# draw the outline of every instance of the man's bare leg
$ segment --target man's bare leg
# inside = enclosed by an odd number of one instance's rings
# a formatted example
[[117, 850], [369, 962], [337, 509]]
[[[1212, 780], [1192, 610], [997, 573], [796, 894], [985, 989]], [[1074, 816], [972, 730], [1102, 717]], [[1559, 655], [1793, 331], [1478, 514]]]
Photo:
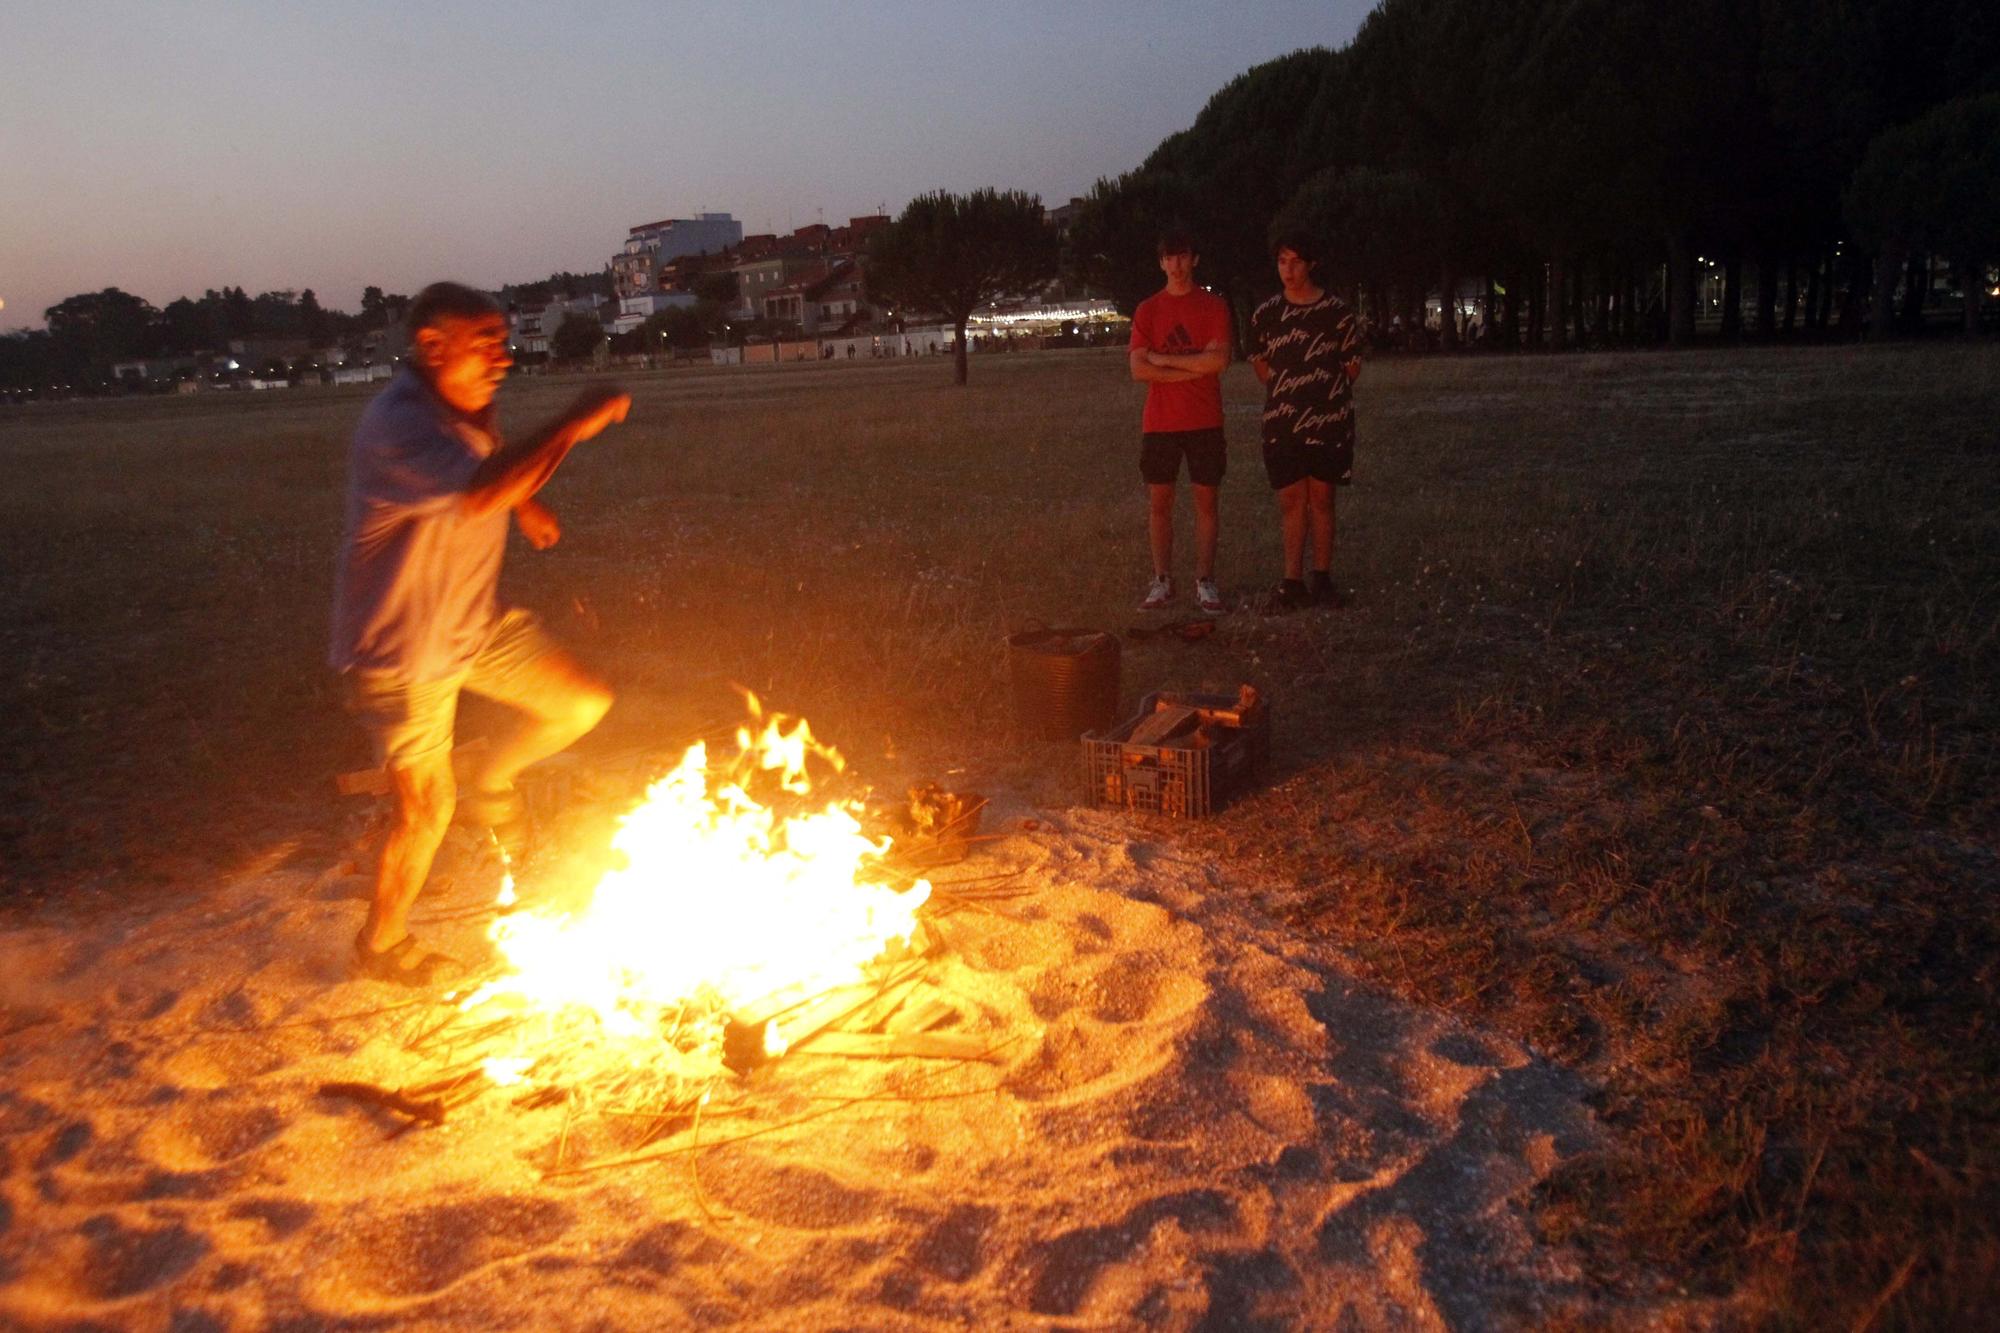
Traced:
[[505, 700], [520, 715], [493, 740], [472, 776], [475, 796], [509, 792], [518, 774], [527, 767], [561, 751], [592, 730], [607, 713], [615, 697], [609, 686], [568, 652], [555, 649], [537, 662], [537, 687], [532, 693]]
[[1192, 489], [1195, 507], [1196, 579], [1211, 579], [1214, 573], [1218, 539], [1218, 486], [1192, 484]]
[[1160, 484], [1148, 483], [1149, 511], [1149, 537], [1155, 575], [1171, 576], [1174, 538], [1173, 519], [1175, 488], [1174, 484]]
[[397, 808], [378, 863], [374, 898], [360, 937], [365, 947], [379, 953], [397, 945], [408, 933], [408, 914], [422, 889], [449, 824], [457, 797], [448, 750], [405, 767], [390, 768]]

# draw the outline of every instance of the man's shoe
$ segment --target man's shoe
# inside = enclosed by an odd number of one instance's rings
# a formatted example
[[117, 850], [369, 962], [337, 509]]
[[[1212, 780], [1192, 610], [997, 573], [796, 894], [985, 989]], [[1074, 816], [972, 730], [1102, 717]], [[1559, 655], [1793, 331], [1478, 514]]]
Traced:
[[1138, 608], [1142, 611], [1160, 610], [1171, 604], [1174, 599], [1174, 587], [1171, 575], [1156, 575], [1149, 587], [1148, 593]]
[[1212, 615], [1224, 613], [1226, 605], [1215, 581], [1211, 578], [1201, 578], [1196, 580], [1196, 600], [1198, 608], [1204, 613]]
[[1339, 609], [1349, 605], [1350, 599], [1346, 592], [1335, 585], [1328, 571], [1317, 570], [1310, 572], [1307, 589], [1311, 603], [1316, 606]]
[[1279, 615], [1291, 613], [1310, 605], [1310, 596], [1303, 581], [1285, 578], [1265, 599], [1263, 608], [1266, 615]]

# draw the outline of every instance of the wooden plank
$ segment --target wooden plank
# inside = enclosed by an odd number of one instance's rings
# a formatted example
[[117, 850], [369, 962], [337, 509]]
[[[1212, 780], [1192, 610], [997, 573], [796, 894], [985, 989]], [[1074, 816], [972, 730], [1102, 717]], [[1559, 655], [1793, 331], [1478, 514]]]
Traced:
[[934, 994], [918, 1004], [907, 1007], [895, 1015], [885, 1026], [890, 1034], [904, 1034], [925, 1032], [960, 1014], [958, 1008]]
[[1198, 722], [1198, 715], [1193, 708], [1178, 706], [1165, 706], [1143, 719], [1126, 739], [1128, 744], [1157, 746], [1183, 731], [1192, 729]]
[[892, 1058], [903, 1057], [972, 1060], [999, 1063], [1000, 1056], [987, 1039], [961, 1033], [858, 1033], [831, 1030], [821, 1032], [802, 1044], [805, 1053], [853, 1058]]
[[872, 1032], [897, 1011], [914, 992], [919, 979], [919, 973], [913, 970], [910, 975], [889, 984], [871, 1005], [863, 1010], [847, 1025], [851, 1031]]
[[875, 997], [875, 988], [871, 986], [849, 986], [827, 993], [801, 1008], [778, 1016], [774, 1021], [788, 1048], [833, 1025], [870, 1003]]
[[863, 1003], [874, 994], [874, 987], [863, 985], [839, 987], [823, 992], [808, 992], [798, 985], [788, 985], [736, 1008], [730, 1014], [731, 1021], [748, 1026], [759, 1025], [848, 992], [855, 992]]

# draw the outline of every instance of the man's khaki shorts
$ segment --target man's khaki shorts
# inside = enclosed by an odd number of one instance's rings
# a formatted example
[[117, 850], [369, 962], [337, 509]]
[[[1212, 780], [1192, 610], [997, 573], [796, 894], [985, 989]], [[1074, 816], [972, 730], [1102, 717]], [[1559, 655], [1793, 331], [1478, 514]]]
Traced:
[[439, 680], [410, 684], [390, 670], [354, 669], [341, 674], [344, 706], [370, 736], [378, 762], [389, 768], [406, 768], [452, 750], [458, 695], [467, 690], [540, 717], [564, 710], [574, 689], [572, 668], [555, 665], [569, 654], [544, 631], [534, 613], [515, 607], [504, 612], [469, 668]]

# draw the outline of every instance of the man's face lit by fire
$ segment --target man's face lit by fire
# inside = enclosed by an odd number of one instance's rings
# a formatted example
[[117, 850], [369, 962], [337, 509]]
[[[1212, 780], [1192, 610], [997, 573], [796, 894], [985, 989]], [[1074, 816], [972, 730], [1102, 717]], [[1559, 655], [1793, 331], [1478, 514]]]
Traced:
[[490, 405], [513, 362], [509, 348], [509, 328], [506, 318], [498, 312], [471, 318], [447, 316], [416, 332], [416, 353], [434, 390], [453, 408], [469, 415], [479, 413]]

